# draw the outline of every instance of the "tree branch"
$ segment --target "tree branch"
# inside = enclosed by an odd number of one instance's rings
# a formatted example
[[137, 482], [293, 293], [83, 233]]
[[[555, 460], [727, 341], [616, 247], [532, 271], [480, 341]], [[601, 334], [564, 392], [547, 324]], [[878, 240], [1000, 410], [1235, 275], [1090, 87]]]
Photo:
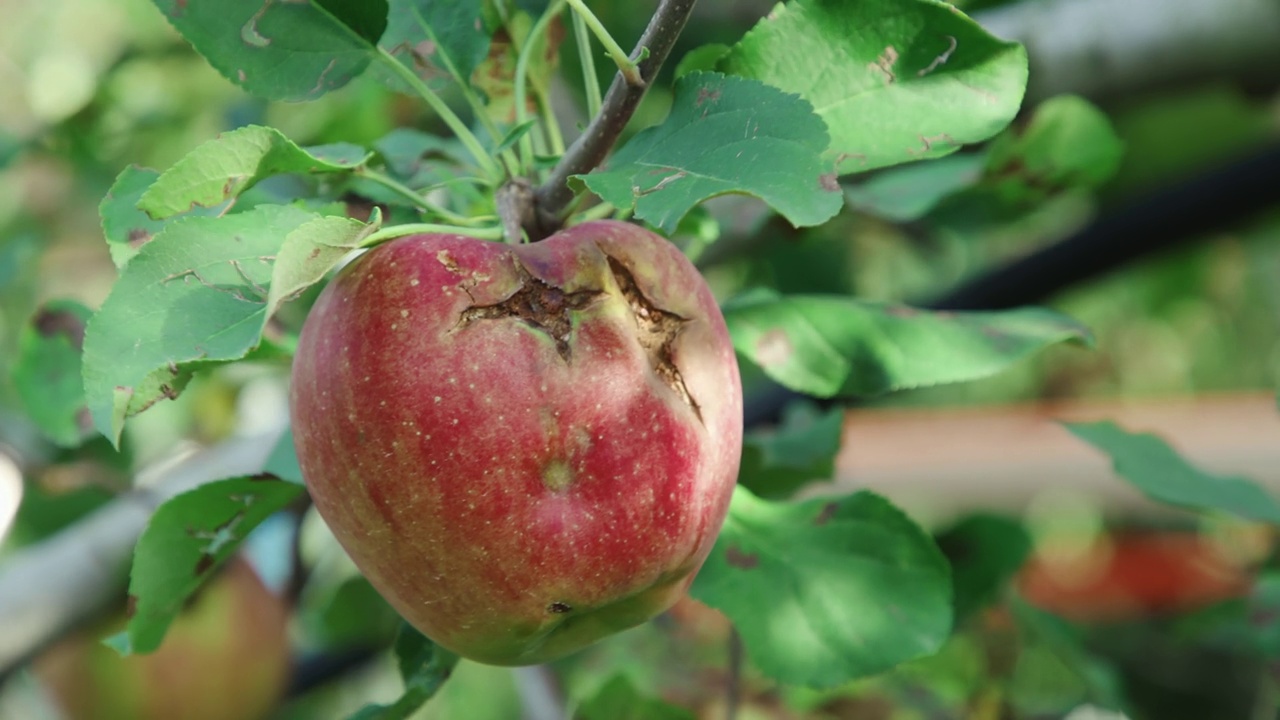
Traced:
[[629, 83], [620, 72], [616, 75], [604, 99], [601, 110], [566, 152], [547, 179], [535, 192], [535, 205], [539, 228], [543, 237], [556, 231], [563, 222], [562, 214], [575, 197], [567, 182], [571, 176], [588, 172], [600, 164], [617, 141], [670, 52], [693, 10], [696, 0], [662, 0], [631, 57], [636, 59], [642, 84]]
[[130, 491], [53, 536], [8, 556], [0, 565], [0, 616], [6, 631], [0, 634], [0, 678], [7, 677], [11, 671], [105, 607], [122, 588], [132, 550], [156, 507], [171, 497], [213, 480], [260, 472], [278, 439], [278, 432], [260, 436], [235, 438], [182, 459], [163, 472], [163, 479]]

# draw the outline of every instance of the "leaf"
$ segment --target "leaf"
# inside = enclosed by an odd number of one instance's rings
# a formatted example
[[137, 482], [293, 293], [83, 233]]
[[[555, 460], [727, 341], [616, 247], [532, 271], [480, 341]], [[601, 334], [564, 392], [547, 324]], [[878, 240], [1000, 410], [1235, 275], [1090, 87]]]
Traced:
[[93, 312], [79, 302], [68, 300], [56, 300], [44, 304], [22, 328], [18, 341], [18, 358], [11, 371], [13, 385], [29, 419], [51, 440], [63, 447], [77, 447], [92, 429], [86, 406], [81, 373], [81, 354], [86, 325]]
[[170, 623], [182, 609], [187, 599], [211, 575], [212, 571], [233, 555], [243, 539], [266, 518], [290, 504], [304, 492], [301, 486], [265, 476], [232, 478], [208, 483], [172, 498], [158, 508], [141, 536], [135, 549], [129, 587], [129, 619], [125, 630], [107, 642], [123, 654], [151, 652], [159, 646]]
[[[279, 302], [324, 274], [320, 261], [300, 249], [312, 246], [327, 261], [344, 255], [342, 232], [361, 238], [367, 227], [348, 218], [322, 217], [294, 207], [264, 205], [232, 216], [187, 218], [170, 224], [125, 267], [104, 304], [90, 322], [85, 336], [83, 373], [85, 392], [95, 427], [116, 443], [126, 418], [144, 410], [164, 397], [177, 397], [193, 370], [215, 363], [241, 359], [259, 344], [265, 323]], [[305, 227], [305, 238], [290, 234]], [[286, 243], [291, 250], [277, 258]], [[272, 294], [274, 284], [283, 288]]]
[[463, 85], [469, 85], [472, 74], [489, 53], [490, 37], [482, 21], [483, 3], [470, 0], [390, 0], [387, 30], [379, 43], [403, 63], [416, 71], [434, 65], [447, 72]]
[[835, 469], [835, 459], [841, 444], [844, 415], [843, 408], [834, 408], [821, 412], [811, 404], [799, 403], [787, 408], [780, 427], [771, 432], [750, 432], [745, 436], [739, 483], [761, 498], [776, 499], [789, 497], [809, 481], [832, 479]]
[[791, 389], [817, 397], [844, 395], [870, 396], [896, 390], [972, 380], [994, 375], [1048, 345], [1064, 341], [1093, 342], [1086, 328], [1066, 316], [1038, 307], [995, 312], [930, 312], [903, 306], [821, 295], [767, 296], [759, 293], [751, 299], [727, 304], [724, 312], [735, 348], [779, 383]]
[[937, 544], [951, 564], [956, 624], [995, 600], [1022, 566], [1031, 552], [1031, 539], [1022, 524], [1013, 519], [991, 514], [976, 514], [965, 517], [937, 535]]
[[349, 720], [405, 720], [415, 715], [418, 709], [434, 696], [451, 674], [459, 659], [457, 655], [435, 644], [406, 623], [402, 626], [395, 642], [395, 650], [401, 675], [405, 685], [405, 690], [401, 697], [389, 705], [367, 705], [351, 716]]
[[272, 315], [284, 301], [295, 298], [302, 291], [319, 281], [367, 238], [381, 226], [381, 212], [375, 207], [368, 223], [344, 217], [320, 217], [304, 222], [285, 237], [276, 259], [266, 305], [266, 314]]
[[293, 0], [285, 3], [272, 0], [153, 0], [172, 25], [226, 78], [258, 96], [275, 100], [308, 101], [345, 85], [364, 71], [374, 56], [374, 48], [387, 26], [388, 0]]
[[[509, 21], [494, 31], [487, 56], [476, 69], [472, 77], [473, 86], [486, 95], [485, 112], [495, 122], [502, 125], [514, 124], [517, 119], [514, 94], [516, 71], [519, 53], [516, 46], [523, 48], [526, 41], [535, 43], [527, 69], [527, 80], [530, 92], [526, 95], [530, 114], [537, 114], [535, 95], [548, 93], [559, 63], [559, 49], [566, 36], [564, 24], [559, 17], [550, 20], [545, 33], [529, 38], [534, 24], [534, 17], [541, 15], [545, 9], [533, 10], [523, 8], [510, 16]], [[512, 35], [520, 40], [512, 43]]]
[[673, 76], [678, 79], [690, 73], [700, 71], [715, 72], [717, 64], [730, 52], [730, 46], [719, 43], [710, 43], [689, 51], [681, 58], [674, 71]]
[[694, 581], [692, 596], [723, 611], [734, 623], [754, 664], [766, 675], [781, 682], [816, 687], [829, 687], [885, 671], [900, 663], [937, 652], [951, 630], [951, 585], [946, 561], [927, 534], [885, 499], [866, 491], [835, 500], [820, 499], [799, 503], [773, 503], [759, 499], [742, 487], [736, 488], [729, 517], [707, 562]]
[[[155, 220], [137, 207], [142, 195], [160, 176], [159, 171], [130, 165], [121, 172], [100, 204], [99, 209], [104, 234], [113, 261], [117, 268], [121, 268], [136, 254], [141, 246], [149, 241], [168, 223], [164, 220]], [[209, 208], [192, 207], [188, 214], [195, 216], [217, 215], [222, 209], [221, 205]]]
[[932, 161], [912, 164], [877, 173], [864, 182], [846, 189], [846, 198], [851, 206], [857, 209], [894, 222], [910, 222], [924, 217], [945, 198], [981, 181], [987, 161], [986, 154], [958, 154]]
[[578, 177], [601, 198], [619, 208], [635, 208], [636, 216], [670, 233], [693, 206], [711, 197], [731, 193], [749, 194], [762, 199], [796, 226], [820, 225], [838, 212], [843, 201], [829, 163], [820, 157], [827, 144], [827, 132], [807, 101], [757, 82], [713, 73], [695, 72], [676, 81], [672, 111], [661, 125], [641, 131], [609, 159], [607, 168]]
[[284, 432], [269, 456], [265, 465], [263, 472], [283, 480], [303, 485], [303, 479], [293, 440], [292, 429], [288, 428]]
[[608, 680], [592, 699], [582, 704], [574, 714], [574, 720], [694, 720], [695, 716], [689, 711], [654, 698], [648, 698], [641, 695], [626, 676], [619, 674]]
[[194, 149], [158, 178], [143, 194], [136, 205], [151, 217], [160, 219], [190, 210], [195, 206], [211, 207], [232, 199], [261, 180], [272, 175], [288, 173], [330, 173], [347, 172], [366, 161], [370, 154], [352, 146], [328, 146], [317, 148], [319, 153], [305, 151], [273, 127], [247, 126], [220, 135]]
[[987, 183], [1005, 201], [1030, 206], [1037, 206], [1056, 193], [1069, 189], [1092, 189], [1100, 186], [1118, 171], [1124, 152], [1124, 145], [1105, 114], [1086, 100], [1076, 96], [1065, 95], [1049, 99], [1038, 106], [1024, 130], [1005, 132], [991, 144], [986, 171]]
[[1110, 421], [1092, 423], [1064, 423], [1065, 427], [1075, 435], [1111, 457], [1117, 473], [1152, 499], [1169, 504], [1200, 510], [1218, 510], [1234, 514], [1247, 519], [1280, 524], [1280, 504], [1258, 484], [1243, 477], [1213, 475], [1197, 469], [1180, 456], [1164, 441], [1153, 435], [1127, 432]]
[[836, 161], [839, 173], [844, 174], [949, 154], [963, 145], [987, 139], [1008, 124], [1020, 106], [1027, 79], [1027, 54], [1019, 44], [998, 40], [952, 6], [940, 0], [797, 0], [777, 7], [738, 42], [717, 69], [731, 74], [755, 79], [809, 100], [832, 134], [827, 157]]

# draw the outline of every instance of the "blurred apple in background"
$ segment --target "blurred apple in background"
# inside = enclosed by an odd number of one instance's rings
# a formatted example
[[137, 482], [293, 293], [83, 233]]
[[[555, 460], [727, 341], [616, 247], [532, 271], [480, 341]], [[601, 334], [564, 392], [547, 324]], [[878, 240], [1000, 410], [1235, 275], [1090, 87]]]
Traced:
[[68, 720], [259, 720], [267, 716], [284, 694], [290, 665], [286, 603], [264, 585], [248, 562], [234, 558], [220, 575], [195, 596], [190, 606], [173, 622], [160, 648], [152, 654], [122, 657], [100, 641], [124, 627], [123, 613], [81, 631], [59, 643], [36, 660], [35, 672]]

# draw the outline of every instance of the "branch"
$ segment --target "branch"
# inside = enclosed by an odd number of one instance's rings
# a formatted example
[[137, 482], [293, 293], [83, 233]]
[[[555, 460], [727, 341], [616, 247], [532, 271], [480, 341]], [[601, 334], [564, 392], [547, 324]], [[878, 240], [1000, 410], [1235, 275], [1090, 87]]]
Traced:
[[993, 34], [1026, 44], [1031, 69], [1027, 96], [1030, 103], [1066, 91], [1097, 99], [1128, 98], [1138, 91], [1208, 80], [1237, 79], [1271, 88], [1280, 78], [1280, 5], [1273, 0], [1132, 0], [1048, 0], [1007, 5], [975, 13], [974, 18]]
[[212, 480], [260, 472], [278, 439], [276, 432], [260, 436], [235, 438], [189, 456], [163, 471], [163, 479], [130, 491], [48, 539], [15, 552], [0, 563], [0, 616], [6, 631], [0, 634], [0, 679], [8, 676], [11, 671], [102, 609], [120, 593], [133, 548], [155, 509], [167, 499]]
[[637, 59], [641, 84], [630, 84], [620, 72], [616, 75], [604, 99], [600, 113], [593, 118], [586, 129], [566, 152], [547, 179], [534, 193], [539, 228], [543, 237], [561, 227], [563, 213], [575, 197], [567, 182], [571, 176], [588, 172], [600, 164], [617, 141], [671, 50], [692, 12], [696, 0], [662, 0], [631, 56]]

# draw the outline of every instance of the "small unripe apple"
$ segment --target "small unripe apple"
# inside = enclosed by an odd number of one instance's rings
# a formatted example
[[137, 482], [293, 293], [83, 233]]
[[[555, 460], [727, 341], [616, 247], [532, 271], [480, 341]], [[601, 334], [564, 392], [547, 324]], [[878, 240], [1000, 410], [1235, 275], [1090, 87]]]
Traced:
[[578, 225], [537, 243], [512, 246], [453, 235], [417, 235], [387, 242], [354, 261], [329, 284], [310, 311], [295, 355], [292, 394], [293, 433], [300, 464], [316, 507], [363, 574], [406, 619], [438, 644], [477, 661], [503, 665], [543, 663], [659, 614], [680, 598], [710, 551], [725, 516], [738, 469], [742, 432], [742, 387], [723, 317], [708, 287], [688, 260], [666, 240], [629, 223], [603, 221]]
[[68, 720], [255, 720], [266, 717], [283, 695], [291, 666], [287, 630], [288, 613], [285, 601], [265, 587], [249, 563], [236, 559], [193, 598], [192, 603], [172, 623], [160, 647], [154, 653], [124, 657], [102, 643], [102, 638], [122, 629], [126, 618], [121, 615], [76, 633], [47, 651], [36, 661], [34, 670]]

